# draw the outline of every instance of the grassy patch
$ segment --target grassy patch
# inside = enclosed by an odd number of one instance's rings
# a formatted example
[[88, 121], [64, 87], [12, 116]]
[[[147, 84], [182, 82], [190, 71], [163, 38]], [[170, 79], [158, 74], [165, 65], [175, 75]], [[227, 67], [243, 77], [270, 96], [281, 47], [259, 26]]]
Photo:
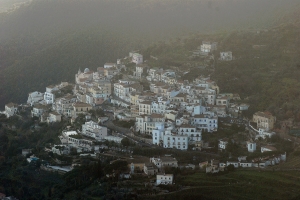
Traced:
[[163, 199], [193, 199], [197, 198], [206, 199], [290, 199], [297, 198], [300, 193], [300, 172], [288, 171], [289, 172], [253, 171], [241, 171], [239, 170], [234, 172], [218, 176], [211, 176], [204, 173], [198, 173], [184, 177], [176, 183], [186, 186], [191, 186], [190, 188], [186, 188], [182, 191], [166, 195], [165, 195]]

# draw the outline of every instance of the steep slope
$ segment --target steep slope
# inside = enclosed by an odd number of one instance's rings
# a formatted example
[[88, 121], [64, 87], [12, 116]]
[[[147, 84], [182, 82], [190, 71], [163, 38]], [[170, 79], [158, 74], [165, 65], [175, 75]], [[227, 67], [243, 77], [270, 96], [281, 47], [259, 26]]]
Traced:
[[116, 59], [128, 53], [133, 47], [134, 42], [128, 41], [127, 38], [117, 35], [113, 35], [109, 32], [100, 32], [92, 30], [66, 36], [55, 44], [34, 53], [33, 55], [27, 56], [20, 60], [16, 60], [11, 66], [3, 70], [0, 76], [1, 83], [0, 86], [0, 102], [2, 105], [10, 101], [19, 102], [25, 102], [29, 91], [44, 91], [47, 85], [58, 83], [61, 81], [69, 81], [74, 82], [74, 78], [79, 68], [83, 69], [87, 67], [93, 70], [107, 62], [116, 62]]
[[[28, 5], [24, 5], [13, 12], [0, 14], [0, 106], [9, 101], [24, 102], [28, 92], [35, 90], [43, 90], [46, 85], [58, 82], [62, 80], [73, 80], [73, 75], [79, 68], [100, 66], [107, 60], [113, 61], [118, 57], [126, 55], [130, 49], [140, 49], [155, 41], [179, 36], [192, 32], [230, 31], [234, 29], [245, 29], [269, 26], [287, 21], [292, 17], [286, 14], [291, 8], [295, 9], [299, 3], [295, 0], [189, 0], [185, 1], [177, 0], [83, 0], [34, 0]], [[297, 16], [296, 9], [293, 15]]]

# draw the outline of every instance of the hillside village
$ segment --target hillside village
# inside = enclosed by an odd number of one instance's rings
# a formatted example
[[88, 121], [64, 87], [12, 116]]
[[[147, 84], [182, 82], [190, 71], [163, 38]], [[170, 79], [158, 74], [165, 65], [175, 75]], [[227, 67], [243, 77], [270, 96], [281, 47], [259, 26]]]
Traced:
[[[152, 68], [143, 59], [143, 55], [137, 52], [130, 52], [128, 56], [122, 59], [118, 59], [116, 63], [105, 63], [103, 67], [99, 67], [94, 71], [88, 68], [83, 70], [79, 69], [75, 76], [75, 84], [66, 82], [46, 87], [45, 92], [35, 91], [29, 94], [27, 102], [20, 105], [9, 103], [5, 105], [5, 109], [2, 113], [8, 118], [19, 115], [22, 110], [30, 110], [30, 117], [34, 117], [40, 123], [52, 124], [63, 121], [69, 121], [71, 125], [64, 128], [59, 137], [60, 143], [52, 144], [43, 150], [62, 156], [77, 154], [81, 157], [103, 158], [106, 156], [119, 159], [110, 162], [125, 161], [129, 167], [119, 176], [123, 179], [128, 179], [135, 173], [143, 173], [149, 176], [156, 175], [156, 185], [165, 184], [175, 184], [174, 174], [166, 174], [165, 167], [200, 169], [205, 169], [206, 173], [216, 173], [226, 171], [229, 166], [236, 168], [263, 168], [280, 164], [288, 159], [283, 148], [277, 149], [270, 139], [277, 134], [275, 130], [276, 117], [266, 111], [257, 111], [251, 119], [244, 118], [243, 114], [250, 106], [242, 102], [238, 93], [222, 93], [217, 83], [208, 76], [200, 75], [192, 81], [184, 80], [181, 77], [188, 72], [184, 71], [158, 68]], [[216, 155], [221, 154], [223, 159], [200, 160], [199, 164], [179, 163], [175, 157], [171, 155], [149, 157], [133, 155], [133, 149], [125, 147], [122, 142], [129, 139], [129, 143], [153, 148], [212, 153]], [[200, 47], [193, 53], [192, 57], [203, 57], [207, 59], [215, 59], [212, 53], [217, 51], [218, 43], [204, 41]], [[48, 171], [69, 172], [76, 166], [81, 164], [74, 161], [64, 163], [58, 160], [59, 165], [52, 165], [47, 161], [43, 161], [42, 169]], [[231, 52], [220, 52], [219, 62], [229, 62], [234, 59]], [[22, 155], [32, 155], [27, 159], [29, 163], [40, 159], [31, 154], [31, 149], [23, 149]], [[229, 138], [220, 133], [229, 129], [233, 130], [234, 134]], [[238, 145], [242, 150], [240, 155], [233, 155]], [[103, 114], [98, 116], [91, 113], [100, 109]], [[131, 124], [127, 129], [117, 124]], [[106, 177], [116, 176], [113, 172]], [[259, 153], [270, 152], [266, 156]], [[122, 159], [116, 155], [123, 153]], [[252, 152], [256, 157], [245, 155], [251, 155]], [[78, 119], [81, 123], [77, 127]], [[105, 144], [111, 144], [117, 144], [112, 146]], [[108, 123], [113, 123], [110, 127]], [[212, 151], [217, 148], [217, 152]]]

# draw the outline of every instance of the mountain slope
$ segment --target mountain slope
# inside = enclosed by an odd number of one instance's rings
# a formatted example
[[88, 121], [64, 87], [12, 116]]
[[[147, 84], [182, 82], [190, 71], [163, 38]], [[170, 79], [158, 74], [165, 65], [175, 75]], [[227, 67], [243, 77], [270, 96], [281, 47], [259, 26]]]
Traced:
[[[260, 28], [282, 23], [297, 16], [297, 10], [298, 0], [191, 0], [184, 1], [178, 0], [82, 0], [34, 0], [28, 5], [24, 5], [13, 12], [0, 14], [0, 106], [9, 101], [22, 102], [26, 101], [27, 93], [36, 90], [43, 91], [45, 86], [65, 80], [72, 81], [75, 72], [80, 68], [88, 67], [94, 69], [107, 61], [112, 61], [127, 54], [130, 49], [141, 49], [151, 43], [168, 38], [172, 38], [192, 32], [230, 31], [236, 29]], [[295, 11], [293, 16], [288, 12], [292, 7]]]
[[11, 66], [3, 70], [0, 76], [1, 83], [0, 86], [0, 102], [2, 105], [10, 101], [19, 102], [17, 103], [25, 102], [29, 91], [44, 91], [46, 86], [64, 81], [69, 81], [74, 82], [74, 77], [80, 67], [82, 70], [87, 67], [93, 70], [107, 62], [115, 62], [117, 58], [122, 57], [130, 51], [133, 47], [134, 42], [130, 41], [124, 37], [101, 31], [101, 35], [98, 31], [85, 31], [83, 32], [66, 36], [55, 44], [36, 52], [30, 56], [26, 56], [22, 59], [14, 62]]

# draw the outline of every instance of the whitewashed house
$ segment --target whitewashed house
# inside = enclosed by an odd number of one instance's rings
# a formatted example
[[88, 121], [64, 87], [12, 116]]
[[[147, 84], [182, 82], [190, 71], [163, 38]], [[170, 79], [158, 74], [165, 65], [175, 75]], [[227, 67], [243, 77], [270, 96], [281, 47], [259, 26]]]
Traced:
[[33, 107], [32, 111], [31, 112], [32, 117], [41, 117], [41, 116], [44, 112], [48, 110], [48, 107], [40, 104], [35, 104]]
[[271, 146], [262, 146], [261, 149], [261, 153], [267, 152], [270, 151], [277, 151], [277, 149], [275, 147]]
[[208, 113], [210, 114], [205, 114], [195, 115], [192, 117], [191, 118], [191, 125], [193, 125], [205, 132], [212, 132], [217, 131], [218, 127], [218, 116], [214, 115], [214, 113]]
[[219, 142], [218, 146], [219, 150], [225, 150], [228, 144], [228, 139], [226, 138], [224, 139], [220, 139]]
[[220, 52], [220, 60], [225, 61], [231, 61], [233, 59], [232, 52], [230, 51], [226, 52]]
[[5, 114], [7, 118], [14, 116], [17, 112], [18, 110], [18, 105], [13, 103], [9, 103], [5, 105], [5, 110], [4, 114]]
[[150, 163], [153, 163], [157, 168], [162, 169], [164, 167], [173, 167], [177, 168], [178, 166], [178, 161], [174, 158], [170, 156], [163, 156], [165, 157], [160, 157], [156, 158], [154, 157], [150, 158]]
[[92, 121], [88, 121], [90, 122], [84, 122], [86, 123], [82, 125], [82, 134], [89, 137], [93, 138], [97, 140], [101, 140], [105, 138], [107, 135], [107, 128], [105, 127], [100, 126], [96, 123]]
[[61, 122], [61, 115], [59, 113], [55, 112], [50, 112], [48, 118], [47, 117], [47, 122], [48, 124], [51, 123], [57, 122]]
[[44, 94], [40, 92], [36, 91], [35, 92], [29, 93], [27, 103], [31, 105], [32, 106], [36, 103], [37, 103], [43, 100], [44, 98]]
[[54, 145], [51, 150], [54, 154], [63, 155], [68, 155], [70, 152], [70, 147], [67, 145]]
[[173, 180], [174, 178], [173, 174], [167, 174], [159, 173], [161, 174], [157, 174], [156, 177], [156, 185], [160, 185], [161, 184], [165, 185], [169, 185], [173, 184]]
[[248, 152], [255, 152], [256, 150], [256, 143], [254, 142], [247, 142], [247, 146]]
[[89, 140], [83, 139], [83, 137], [79, 135], [78, 134], [76, 131], [63, 131], [61, 141], [63, 140], [64, 142], [66, 139], [66, 144], [68, 144], [73, 147], [77, 149], [77, 152], [86, 151], [91, 151], [92, 149], [93, 142]]
[[105, 63], [104, 65], [104, 69], [112, 68], [117, 66], [117, 64], [115, 63]]
[[239, 166], [239, 162], [237, 161], [227, 161], [226, 163], [227, 167], [230, 165], [232, 165], [236, 168], [240, 167]]
[[196, 128], [194, 126], [186, 124], [184, 124], [178, 127], [178, 135], [184, 135], [188, 136], [189, 142], [191, 143], [200, 142], [202, 139], [202, 135], [201, 131], [196, 130]]
[[262, 139], [270, 138], [277, 133], [274, 132], [265, 130], [266, 129], [260, 128], [259, 128], [258, 133], [258, 135], [256, 135], [255, 139], [263, 138]]
[[55, 96], [54, 92], [60, 90], [55, 86], [51, 85], [47, 87], [46, 88], [46, 92], [44, 94], [44, 99], [47, 105], [48, 104], [53, 104], [55, 100]]
[[133, 53], [132, 56], [132, 62], [138, 64], [144, 63], [143, 62], [143, 55], [137, 53]]
[[215, 50], [217, 50], [217, 42], [215, 42], [203, 41], [201, 46], [200, 47], [201, 52], [204, 53], [209, 53]]
[[165, 131], [165, 135], [163, 137], [163, 147], [166, 148], [173, 148], [183, 150], [187, 150], [188, 148], [189, 139], [187, 135], [179, 135], [175, 133]]

